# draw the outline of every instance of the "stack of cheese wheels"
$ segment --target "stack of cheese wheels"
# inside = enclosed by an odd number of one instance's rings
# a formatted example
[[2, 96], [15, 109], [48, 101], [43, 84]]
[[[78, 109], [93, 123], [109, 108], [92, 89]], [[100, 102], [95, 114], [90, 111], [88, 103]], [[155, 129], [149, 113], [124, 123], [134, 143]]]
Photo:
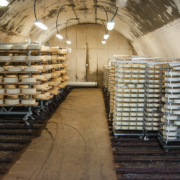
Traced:
[[180, 92], [179, 87], [180, 71], [180, 67], [179, 65], [175, 63], [174, 66], [171, 66], [171, 64], [167, 64], [169, 63], [163, 65], [163, 72], [162, 81], [163, 85], [162, 88], [164, 88], [164, 92], [162, 96], [163, 107], [161, 108], [161, 112], [163, 115], [163, 117], [161, 119], [161, 124], [163, 124], [163, 128], [159, 130], [161, 135], [160, 137], [164, 139], [166, 141], [176, 140], [180, 138], [179, 130], [180, 128], [180, 102]]
[[21, 102], [23, 105], [32, 105], [36, 103], [35, 99], [22, 99]]
[[24, 89], [23, 87], [22, 92], [24, 94], [35, 94], [36, 92], [36, 88], [32, 88], [28, 89], [30, 88], [26, 88]]
[[19, 94], [20, 93], [20, 89], [16, 88], [17, 89], [11, 88], [10, 89], [6, 89], [6, 93], [9, 94]]
[[[116, 63], [115, 74], [116, 87], [115, 89], [114, 110], [114, 118], [113, 127], [115, 131], [120, 130], [135, 130], [139, 131], [139, 130], [143, 130], [144, 126], [144, 109], [145, 103], [144, 105], [145, 87], [144, 89], [145, 81], [145, 63], [144, 65], [143, 63], [141, 67], [138, 63], [122, 63], [118, 62]], [[141, 135], [142, 131], [138, 133]], [[144, 75], [144, 77], [142, 76], [140, 75]], [[136, 105], [139, 104], [139, 106]]]
[[0, 56], [0, 63], [1, 61], [5, 62], [8, 61], [6, 62], [11, 61], [12, 57], [13, 56]]
[[16, 77], [11, 78], [9, 77], [5, 77], [4, 79], [4, 83], [17, 83], [18, 82], [18, 78]]
[[15, 61], [19, 62], [22, 61], [26, 61], [26, 56], [12, 56], [12, 60]]
[[22, 71], [22, 67], [8, 67], [8, 71], [13, 71], [18, 72]]
[[28, 71], [26, 72], [31, 71], [38, 71], [38, 67], [26, 67], [25, 66], [24, 71]]
[[146, 78], [146, 85], [145, 83], [146, 89], [146, 98], [145, 117], [145, 127], [146, 131], [158, 131], [159, 129], [159, 122], [160, 104], [160, 94], [159, 96], [160, 88], [160, 66], [155, 64], [149, 64], [147, 69]]
[[27, 61], [41, 61], [42, 57], [40, 56], [27, 56]]
[[5, 99], [5, 103], [6, 105], [10, 105], [11, 106], [20, 104], [20, 100], [18, 99]]
[[22, 78], [22, 80], [21, 78], [22, 82], [31, 83], [36, 82], [36, 78], [30, 77], [26, 78]]

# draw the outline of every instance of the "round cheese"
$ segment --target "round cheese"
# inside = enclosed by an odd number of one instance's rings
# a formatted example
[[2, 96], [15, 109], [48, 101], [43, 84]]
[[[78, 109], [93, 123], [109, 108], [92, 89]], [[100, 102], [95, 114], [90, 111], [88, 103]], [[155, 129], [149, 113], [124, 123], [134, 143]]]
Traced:
[[36, 78], [33, 78], [30, 77], [26, 78], [22, 78], [21, 80], [22, 82], [31, 83], [36, 82]]
[[0, 94], [4, 94], [5, 92], [5, 90], [4, 89], [0, 89]]
[[43, 70], [44, 66], [42, 65], [33, 65], [30, 67], [35, 67], [39, 70]]
[[35, 102], [35, 99], [22, 99], [21, 102], [23, 105], [31, 105], [35, 104], [36, 100]]
[[45, 65], [43, 66], [45, 70], [48, 70], [53, 68], [53, 66], [51, 65]]
[[13, 45], [12, 49], [26, 49], [27, 47], [27, 45], [23, 45], [17, 44], [18, 45]]
[[13, 46], [11, 45], [0, 45], [0, 49], [12, 49]]
[[31, 44], [30, 46], [29, 44], [27, 48], [30, 49], [34, 49], [32, 50], [36, 49], [34, 50], [38, 49], [41, 50], [42, 49], [42, 45], [36, 44]]
[[12, 56], [0, 56], [0, 61], [11, 61]]
[[19, 97], [19, 95], [7, 95], [7, 98], [10, 99], [18, 99]]
[[38, 71], [38, 67], [26, 67], [25, 66], [24, 71]]
[[20, 89], [15, 88], [17, 89], [11, 88], [10, 89], [6, 89], [6, 93], [9, 94], [19, 94], [20, 93]]
[[13, 78], [5, 77], [4, 80], [5, 83], [14, 83], [18, 82], [18, 78], [16, 77]]
[[43, 58], [41, 56], [27, 56], [27, 61], [39, 61]]
[[4, 67], [0, 67], [0, 72], [4, 71]]
[[8, 71], [14, 71], [18, 72], [22, 71], [22, 67], [8, 67]]
[[22, 89], [26, 89], [30, 87], [27, 85], [19, 85], [18, 88]]
[[8, 68], [11, 67], [15, 67], [13, 66], [4, 66], [4, 70], [7, 71], [8, 71]]
[[22, 89], [22, 93], [27, 94], [35, 94], [36, 93], [36, 89], [34, 88], [29, 89], [28, 87], [28, 89], [26, 88], [24, 89]]
[[13, 74], [11, 75], [7, 75], [4, 77], [14, 78], [15, 77], [19, 77], [17, 75]]
[[21, 67], [23, 71], [27, 66], [28, 68], [28, 66], [16, 65], [18, 66], [16, 67]]
[[46, 79], [50, 79], [51, 77], [51, 73], [46, 73], [48, 74], [42, 74], [44, 75]]
[[8, 105], [18, 105], [20, 103], [19, 100], [20, 99], [5, 99], [5, 104]]
[[41, 90], [42, 89], [46, 89], [46, 85], [42, 84], [38, 85], [35, 85], [34, 88]]
[[2, 99], [0, 99], [0, 103], [1, 105], [4, 104], [4, 100]]
[[14, 85], [4, 85], [5, 90], [6, 89], [10, 88], [8, 89], [12, 88], [16, 88], [18, 86]]
[[40, 94], [35, 96], [34, 95], [35, 99], [43, 99], [47, 97], [46, 94]]
[[26, 56], [12, 56], [12, 60], [15, 61], [26, 61]]
[[50, 92], [47, 92], [45, 93], [47, 97], [50, 96]]
[[36, 80], [41, 80], [45, 79], [45, 76], [43, 75], [33, 75], [32, 77], [36, 78]]
[[21, 79], [29, 76], [27, 75], [19, 75], [19, 79]]

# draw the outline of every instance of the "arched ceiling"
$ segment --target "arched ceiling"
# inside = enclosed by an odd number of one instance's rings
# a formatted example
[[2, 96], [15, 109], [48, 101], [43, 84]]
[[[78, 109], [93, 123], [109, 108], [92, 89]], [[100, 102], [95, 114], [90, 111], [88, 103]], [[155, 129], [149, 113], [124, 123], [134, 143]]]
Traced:
[[[68, 19], [78, 17], [80, 21], [72, 21], [67, 25], [70, 26], [79, 23], [101, 23], [100, 21], [96, 21], [95, 18], [100, 18], [106, 20], [106, 16], [104, 10], [100, 8], [95, 8], [94, 5], [103, 5], [106, 9], [108, 13], [109, 18], [112, 17], [116, 9], [115, 0], [37, 0], [36, 10], [38, 18], [48, 26], [48, 30], [44, 31], [36, 27], [33, 22], [35, 21], [33, 5], [34, 5], [34, 0], [11, 0], [10, 6], [4, 7], [0, 7], [0, 30], [2, 33], [0, 40], [2, 39], [2, 36], [17, 36], [25, 38], [29, 38], [30, 37], [32, 41], [40, 40], [44, 42], [48, 41], [50, 38], [56, 34], [56, 29], [55, 25], [56, 21], [57, 13], [60, 7], [64, 4], [74, 4], [76, 8], [69, 7], [65, 7], [60, 14], [59, 18], [58, 27], [59, 31], [65, 28], [65, 24]], [[180, 18], [180, 0], [128, 0], [126, 7], [118, 10], [118, 13], [114, 20], [116, 22], [115, 29], [117, 31], [129, 40], [133, 41], [138, 38], [156, 30]]]

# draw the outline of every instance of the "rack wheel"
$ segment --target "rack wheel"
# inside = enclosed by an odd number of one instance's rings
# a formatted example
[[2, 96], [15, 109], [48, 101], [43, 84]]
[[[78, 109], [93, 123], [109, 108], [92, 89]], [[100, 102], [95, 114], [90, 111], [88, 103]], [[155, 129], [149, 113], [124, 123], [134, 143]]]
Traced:
[[115, 141], [118, 137], [119, 136], [114, 136]]
[[27, 128], [32, 128], [33, 126], [33, 121], [31, 120], [27, 120], [26, 119], [25, 124]]
[[38, 118], [36, 115], [32, 115], [30, 118], [33, 122], [37, 122]]
[[144, 138], [145, 141], [149, 141], [149, 139], [146, 135]]
[[139, 139], [142, 140], [143, 138], [143, 136], [139, 136]]
[[45, 119], [45, 115], [42, 111], [38, 116], [38, 118], [42, 120]]

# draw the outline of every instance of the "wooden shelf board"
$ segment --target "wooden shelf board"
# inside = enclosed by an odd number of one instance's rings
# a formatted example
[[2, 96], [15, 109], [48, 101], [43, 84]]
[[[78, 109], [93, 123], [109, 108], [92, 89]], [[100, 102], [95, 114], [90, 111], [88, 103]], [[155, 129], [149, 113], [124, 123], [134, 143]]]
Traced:
[[0, 85], [37, 85], [41, 83], [41, 82], [38, 81], [36, 82], [29, 83], [31, 82], [28, 83], [24, 82], [16, 82], [8, 83], [0, 82]]

